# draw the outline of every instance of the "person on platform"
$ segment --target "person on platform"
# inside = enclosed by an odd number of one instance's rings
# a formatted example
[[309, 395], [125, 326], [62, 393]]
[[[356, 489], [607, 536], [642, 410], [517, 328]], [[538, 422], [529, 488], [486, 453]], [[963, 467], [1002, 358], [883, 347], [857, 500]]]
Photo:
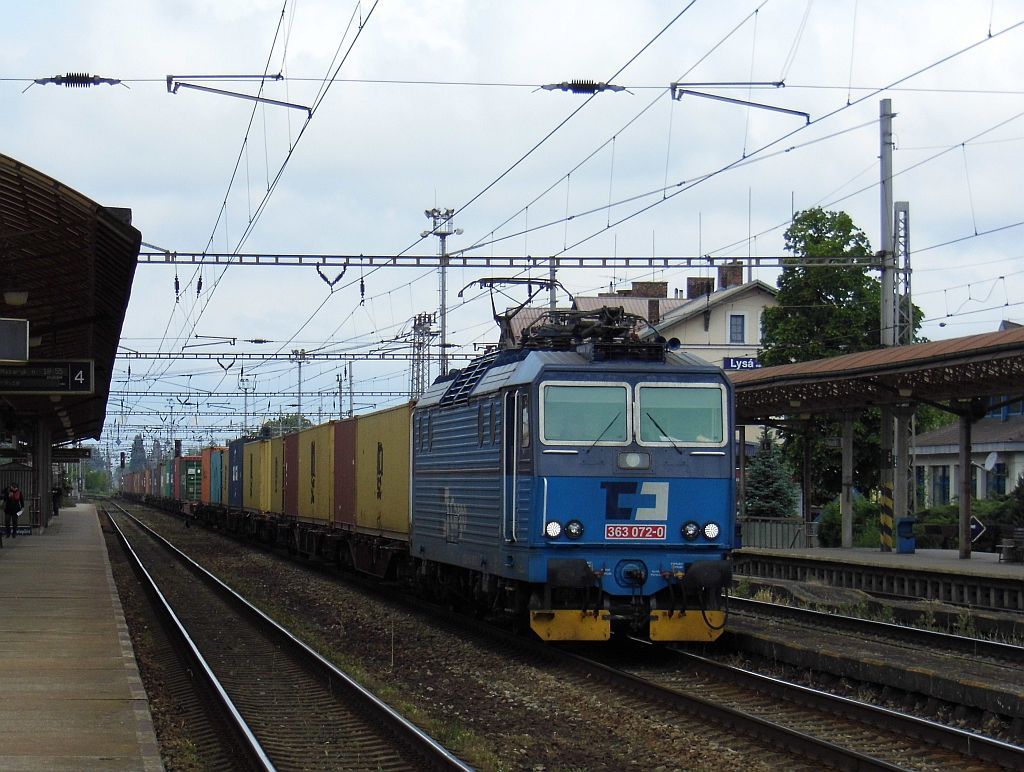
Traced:
[[16, 483], [12, 483], [4, 490], [3, 501], [3, 505], [5, 520], [5, 526], [10, 537], [15, 538], [17, 534], [18, 522], [18, 517], [24, 507], [24, 500], [21, 492]]
[[59, 511], [63, 494], [63, 487], [56, 484], [51, 491], [51, 498], [53, 513], [54, 518], [59, 515]]

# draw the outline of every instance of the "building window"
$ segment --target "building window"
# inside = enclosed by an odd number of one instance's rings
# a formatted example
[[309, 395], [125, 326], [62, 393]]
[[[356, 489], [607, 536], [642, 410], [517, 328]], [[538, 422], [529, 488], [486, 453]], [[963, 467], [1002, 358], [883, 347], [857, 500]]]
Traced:
[[931, 502], [933, 506], [947, 505], [950, 501], [950, 473], [949, 466], [945, 465], [932, 467], [932, 479]]
[[987, 492], [988, 496], [1001, 496], [1006, 494], [1008, 471], [1006, 463], [997, 463], [987, 475]]
[[745, 343], [745, 316], [740, 314], [729, 314], [729, 343]]

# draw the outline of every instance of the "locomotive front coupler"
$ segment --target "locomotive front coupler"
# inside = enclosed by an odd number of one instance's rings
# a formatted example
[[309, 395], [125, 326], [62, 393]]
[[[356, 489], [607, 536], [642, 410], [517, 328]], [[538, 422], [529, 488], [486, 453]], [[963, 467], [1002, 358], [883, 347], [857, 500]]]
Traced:
[[679, 600], [678, 604], [679, 610], [682, 615], [686, 614], [685, 592], [682, 586], [683, 572], [675, 572], [668, 570], [664, 570], [660, 572], [662, 577], [665, 581], [668, 598], [668, 606], [667, 610], [670, 617], [675, 613], [677, 605], [676, 590], [679, 590]]

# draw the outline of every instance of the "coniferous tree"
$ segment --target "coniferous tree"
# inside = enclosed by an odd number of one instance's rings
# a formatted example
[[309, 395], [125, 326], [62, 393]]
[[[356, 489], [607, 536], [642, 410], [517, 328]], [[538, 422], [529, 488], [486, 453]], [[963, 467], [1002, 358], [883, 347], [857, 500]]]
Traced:
[[797, 514], [797, 488], [792, 479], [792, 470], [783, 456], [781, 449], [767, 432], [764, 433], [757, 455], [748, 461], [746, 469], [745, 504], [746, 517], [789, 517]]
[[147, 457], [143, 441], [141, 434], [137, 434], [133, 440], [128, 469], [133, 472], [141, 471], [147, 468]]

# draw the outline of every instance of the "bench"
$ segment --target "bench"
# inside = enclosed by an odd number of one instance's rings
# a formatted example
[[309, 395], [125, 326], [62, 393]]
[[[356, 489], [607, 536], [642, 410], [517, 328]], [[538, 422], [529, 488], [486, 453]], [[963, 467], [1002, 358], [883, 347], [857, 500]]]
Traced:
[[999, 546], [999, 562], [1024, 562], [1024, 527], [1014, 527], [1012, 534], [1012, 538], [1004, 538]]

